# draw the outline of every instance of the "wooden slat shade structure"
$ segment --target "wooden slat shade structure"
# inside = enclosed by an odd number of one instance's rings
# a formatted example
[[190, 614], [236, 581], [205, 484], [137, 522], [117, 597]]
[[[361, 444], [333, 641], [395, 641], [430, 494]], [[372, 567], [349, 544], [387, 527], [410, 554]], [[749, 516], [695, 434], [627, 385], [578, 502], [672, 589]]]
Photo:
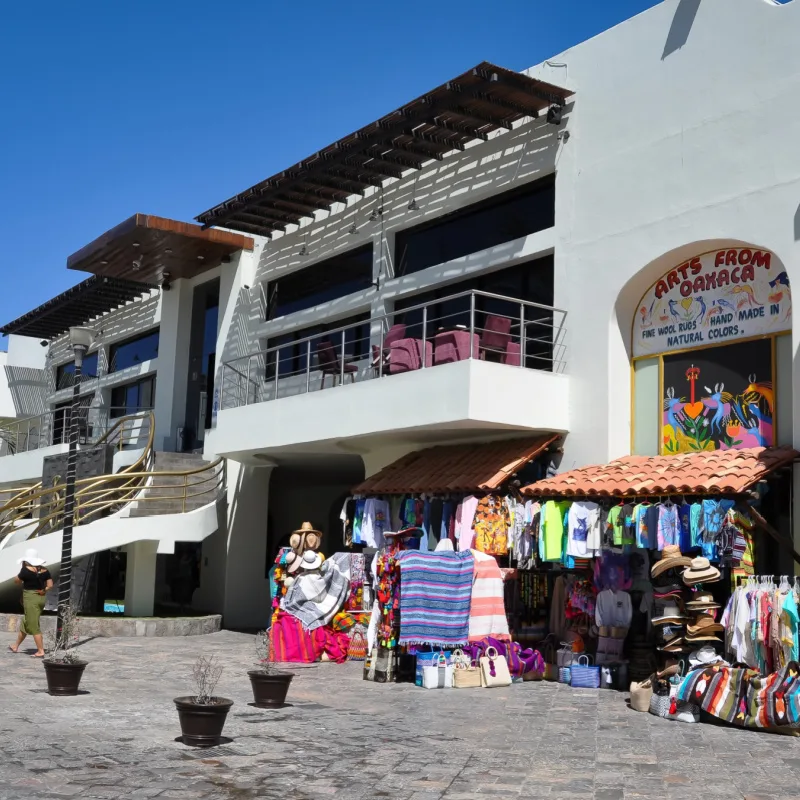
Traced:
[[82, 325], [151, 291], [155, 286], [121, 279], [99, 276], [92, 276], [4, 326], [0, 330], [3, 335], [14, 334], [51, 340], [66, 332], [70, 327]]
[[136, 213], [67, 258], [68, 268], [105, 276], [158, 285], [166, 279], [190, 278], [215, 267], [238, 250], [253, 250], [254, 239], [234, 232], [205, 229], [197, 225], [145, 214]]
[[555, 441], [560, 438], [558, 434], [544, 434], [539, 436], [477, 444], [442, 445], [412, 452], [391, 463], [353, 489], [355, 494], [399, 494], [465, 492], [486, 492], [500, 488], [510, 477], [543, 452]]
[[430, 160], [442, 160], [447, 152], [464, 149], [467, 143], [477, 139], [486, 140], [489, 133], [501, 128], [510, 129], [522, 118], [534, 118], [551, 106], [563, 107], [573, 92], [485, 62], [481, 64], [291, 167], [201, 214], [196, 219], [205, 226], [221, 226], [246, 233], [268, 236], [313, 215], [313, 211], [330, 209], [333, 204], [363, 193], [370, 186], [380, 187], [385, 179], [401, 177], [408, 169], [419, 169]]

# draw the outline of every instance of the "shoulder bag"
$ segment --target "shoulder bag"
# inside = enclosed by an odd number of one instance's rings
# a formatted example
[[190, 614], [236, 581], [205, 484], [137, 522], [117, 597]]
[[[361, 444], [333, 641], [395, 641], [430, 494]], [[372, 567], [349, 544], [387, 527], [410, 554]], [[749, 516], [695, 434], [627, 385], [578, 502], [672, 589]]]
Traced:
[[600, 684], [600, 667], [595, 667], [590, 665], [590, 657], [587, 655], [581, 655], [571, 667], [571, 685], [576, 688], [599, 688]]
[[453, 684], [454, 688], [482, 688], [481, 669], [473, 662], [466, 665], [463, 661], [459, 661], [454, 664], [453, 679]]
[[422, 667], [422, 688], [431, 689], [452, 688], [454, 667], [452, 665], [448, 665], [446, 657], [442, 651], [434, 662], [431, 665]]

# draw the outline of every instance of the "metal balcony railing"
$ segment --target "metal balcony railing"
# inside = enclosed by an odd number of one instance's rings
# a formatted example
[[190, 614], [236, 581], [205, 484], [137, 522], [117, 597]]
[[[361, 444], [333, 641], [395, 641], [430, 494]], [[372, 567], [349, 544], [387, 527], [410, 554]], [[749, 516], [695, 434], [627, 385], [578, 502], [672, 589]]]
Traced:
[[564, 368], [565, 310], [482, 291], [466, 291], [338, 328], [291, 340], [291, 334], [276, 334], [275, 338], [284, 338], [285, 342], [223, 363], [219, 396], [219, 410], [272, 400], [340, 385], [387, 377], [397, 374], [467, 359], [491, 361], [514, 368], [561, 372]]
[[[120, 448], [144, 446], [149, 436], [152, 417], [151, 409], [143, 408], [131, 409], [111, 407], [98, 409], [82, 407], [78, 411], [79, 440], [81, 444], [95, 444], [117, 425], [121, 433], [115, 442]], [[7, 421], [0, 426], [0, 456], [32, 451], [58, 444], [67, 444], [69, 439], [71, 408], [59, 408], [36, 416]], [[120, 429], [118, 424], [121, 419], [126, 420]]]

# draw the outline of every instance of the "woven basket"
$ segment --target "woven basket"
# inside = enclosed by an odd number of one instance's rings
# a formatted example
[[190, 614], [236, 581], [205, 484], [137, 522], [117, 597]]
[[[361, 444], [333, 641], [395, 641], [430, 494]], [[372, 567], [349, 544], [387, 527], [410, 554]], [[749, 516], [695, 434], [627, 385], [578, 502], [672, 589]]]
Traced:
[[632, 682], [630, 685], [630, 704], [632, 709], [639, 712], [648, 712], [650, 708], [650, 701], [653, 695], [653, 692], [651, 680], [649, 678], [641, 682]]
[[365, 660], [367, 655], [367, 639], [361, 631], [356, 629], [351, 636], [347, 654], [348, 660], [360, 662]]
[[480, 688], [482, 685], [480, 668], [473, 665], [467, 666], [460, 661], [454, 669], [453, 678], [453, 688]]

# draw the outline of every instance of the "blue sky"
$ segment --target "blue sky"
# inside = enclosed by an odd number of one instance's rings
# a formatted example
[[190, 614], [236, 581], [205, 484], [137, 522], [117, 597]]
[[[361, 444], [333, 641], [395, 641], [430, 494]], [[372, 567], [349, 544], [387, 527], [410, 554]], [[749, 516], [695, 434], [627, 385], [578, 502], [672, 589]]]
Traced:
[[0, 263], [4, 284], [0, 299], [0, 323], [6, 323], [88, 276], [65, 269], [67, 256], [136, 211], [186, 220], [486, 59], [514, 70], [525, 69], [658, 3], [654, 0], [498, 0], [463, 0], [458, 4], [411, 0], [398, 5], [380, 2], [307, 2], [144, 0], [137, 2], [36, 0], [1, 4], [0, 19], [0, 239], [5, 243]]

